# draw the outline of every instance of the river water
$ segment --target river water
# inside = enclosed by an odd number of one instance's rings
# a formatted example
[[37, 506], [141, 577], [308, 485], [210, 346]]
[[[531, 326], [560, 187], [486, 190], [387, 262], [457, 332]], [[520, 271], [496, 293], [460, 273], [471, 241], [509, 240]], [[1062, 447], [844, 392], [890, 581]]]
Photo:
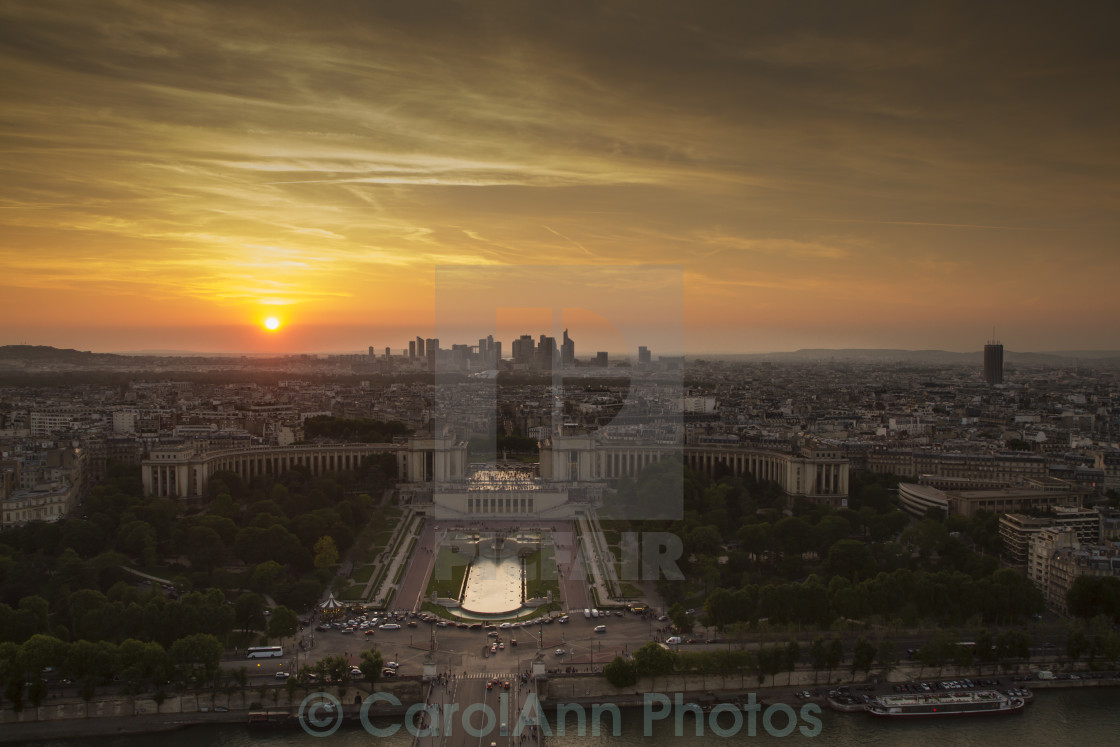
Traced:
[[[684, 716], [684, 733], [677, 736], [672, 718], [653, 722], [650, 738], [644, 738], [643, 712], [639, 709], [624, 710], [620, 736], [609, 735], [609, 719], [604, 720], [606, 728], [601, 736], [578, 735], [574, 718], [567, 719], [567, 735], [545, 738], [548, 747], [635, 747], [652, 743], [685, 747], [713, 747], [714, 743], [743, 744], [810, 744], [858, 747], [881, 745], [959, 745], [981, 747], [1025, 747], [1029, 745], [1063, 745], [1076, 741], [1083, 745], [1116, 744], [1120, 733], [1120, 690], [1113, 687], [1036, 691], [1035, 701], [1020, 715], [988, 717], [964, 717], [901, 723], [876, 719], [861, 713], [844, 714], [825, 711], [819, 714], [819, 735], [808, 738], [796, 730], [786, 737], [769, 736], [759, 723], [755, 736], [749, 736], [745, 724], [736, 736], [718, 737], [707, 731], [704, 737], [695, 737], [693, 717]], [[39, 747], [75, 747], [92, 744], [96, 747], [140, 747], [154, 743], [162, 747], [198, 747], [202, 745], [222, 745], [230, 747], [271, 747], [275, 745], [368, 745], [374, 743], [384, 747], [410, 747], [412, 739], [403, 728], [391, 737], [375, 737], [360, 728], [344, 727], [328, 738], [316, 738], [298, 731], [251, 733], [244, 726], [194, 726], [177, 732], [152, 735], [38, 742]], [[780, 728], [785, 722], [779, 714], [772, 722]], [[725, 715], [719, 723], [726, 729], [731, 722]], [[806, 720], [798, 720], [799, 725], [814, 726]], [[550, 714], [553, 730], [557, 726]]]

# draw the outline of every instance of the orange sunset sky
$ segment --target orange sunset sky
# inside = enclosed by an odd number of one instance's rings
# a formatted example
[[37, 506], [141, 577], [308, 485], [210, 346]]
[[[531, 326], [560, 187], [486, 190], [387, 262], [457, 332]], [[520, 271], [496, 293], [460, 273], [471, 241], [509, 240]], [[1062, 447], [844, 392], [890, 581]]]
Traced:
[[[1117, 3], [881, 2], [204, 2], [0, 1], [0, 344], [31, 343], [109, 352], [148, 349], [311, 352], [401, 348], [415, 335], [428, 336], [459, 300], [437, 282], [438, 268], [464, 266], [502, 270], [466, 292], [504, 309], [554, 304], [591, 310], [609, 300], [631, 343], [698, 352], [765, 352], [811, 347], [980, 348], [994, 330], [1010, 350], [1120, 349], [1120, 146], [1120, 64]], [[571, 326], [581, 356], [619, 340], [589, 324]], [[678, 274], [678, 286], [652, 289], [626, 268], [665, 266]], [[440, 342], [469, 342], [488, 332], [463, 320], [463, 337]], [[683, 343], [658, 333], [683, 326]]]

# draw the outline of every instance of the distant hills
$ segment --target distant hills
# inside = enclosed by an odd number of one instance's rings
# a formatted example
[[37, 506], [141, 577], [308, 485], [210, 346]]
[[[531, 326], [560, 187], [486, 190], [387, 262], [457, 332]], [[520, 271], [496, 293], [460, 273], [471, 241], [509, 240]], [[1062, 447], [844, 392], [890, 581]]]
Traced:
[[5, 345], [0, 347], [0, 359], [34, 361], [77, 362], [85, 362], [104, 361], [110, 359], [124, 359], [124, 356], [108, 353], [94, 353], [90, 351], [80, 351], [73, 349], [61, 349], [50, 346], [16, 345]]
[[[690, 356], [719, 358], [726, 360], [752, 360], [797, 362], [826, 361], [878, 362], [895, 362], [934, 365], [968, 365], [979, 366], [983, 364], [983, 351], [955, 352], [940, 350], [862, 349], [802, 349], [797, 351], [780, 353], [704, 356]], [[1004, 364], [1045, 365], [1063, 366], [1083, 362], [1091, 362], [1107, 365], [1120, 365], [1120, 351], [1078, 351], [1020, 352], [1004, 350]]]

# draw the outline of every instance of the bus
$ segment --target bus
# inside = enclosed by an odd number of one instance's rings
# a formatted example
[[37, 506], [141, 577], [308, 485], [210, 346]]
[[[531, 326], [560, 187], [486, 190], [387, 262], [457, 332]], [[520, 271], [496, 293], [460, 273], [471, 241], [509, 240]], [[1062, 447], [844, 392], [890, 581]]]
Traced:
[[251, 659], [258, 658], [278, 658], [283, 656], [283, 650], [281, 646], [266, 646], [262, 647], [251, 647], [247, 648], [247, 658]]

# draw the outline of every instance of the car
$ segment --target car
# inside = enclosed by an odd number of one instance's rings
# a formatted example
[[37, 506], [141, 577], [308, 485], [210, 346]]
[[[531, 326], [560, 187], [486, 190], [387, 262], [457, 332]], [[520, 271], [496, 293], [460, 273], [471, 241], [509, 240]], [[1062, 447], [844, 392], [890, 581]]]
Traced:
[[443, 628], [449, 627], [447, 621], [442, 620], [436, 623], [436, 627]]
[[390, 661], [383, 665], [387, 668], [396, 670], [400, 667], [399, 663], [394, 661]]
[[566, 624], [570, 621], [568, 615], [563, 615], [557, 619], [557, 623], [558, 622], [562, 624]]
[[277, 671], [274, 676], [277, 679], [286, 679], [290, 677], [292, 673], [285, 671]]
[[492, 681], [487, 683], [486, 688], [488, 690], [492, 690], [494, 685]]
[[498, 649], [498, 645], [496, 644], [492, 644], [490, 648], [490, 653], [493, 654], [497, 653]]
[[214, 712], [221, 713], [226, 713], [229, 711], [228, 707], [222, 706], [216, 706], [213, 708]]
[[497, 638], [499, 634], [495, 631], [489, 631], [487, 634], [488, 637]]
[[363, 676], [362, 670], [355, 666], [350, 667], [350, 673], [352, 677], [359, 677]]
[[501, 642], [499, 642], [498, 645], [498, 649], [500, 650], [504, 650], [505, 648], [505, 644]]
[[504, 680], [501, 685], [502, 689], [509, 690], [511, 685], [510, 681], [506, 680]]
[[469, 624], [469, 629], [473, 630], [477, 630], [482, 629], [483, 625], [480, 623]]
[[392, 631], [401, 630], [401, 625], [394, 623], [386, 623], [379, 626], [379, 629], [385, 631]]
[[368, 630], [364, 631], [364, 635], [368, 636], [372, 636], [375, 635], [376, 630], [372, 629], [366, 629]]
[[565, 655], [565, 650], [561, 648], [559, 648], [554, 651], [556, 657], [561, 657]]
[[599, 625], [594, 628], [594, 632], [599, 633], [606, 633], [608, 628], [604, 625]]
[[660, 622], [665, 622], [669, 620], [668, 616], [666, 615], [661, 615], [656, 619]]
[[396, 670], [385, 667], [382, 671], [382, 677], [396, 677], [398, 673]]
[[355, 628], [350, 626], [346, 626], [348, 627], [343, 628], [340, 632], [344, 634], [351, 634], [355, 632]]
[[511, 623], [507, 622], [503, 622], [499, 627], [504, 630], [510, 629], [512, 627]]

